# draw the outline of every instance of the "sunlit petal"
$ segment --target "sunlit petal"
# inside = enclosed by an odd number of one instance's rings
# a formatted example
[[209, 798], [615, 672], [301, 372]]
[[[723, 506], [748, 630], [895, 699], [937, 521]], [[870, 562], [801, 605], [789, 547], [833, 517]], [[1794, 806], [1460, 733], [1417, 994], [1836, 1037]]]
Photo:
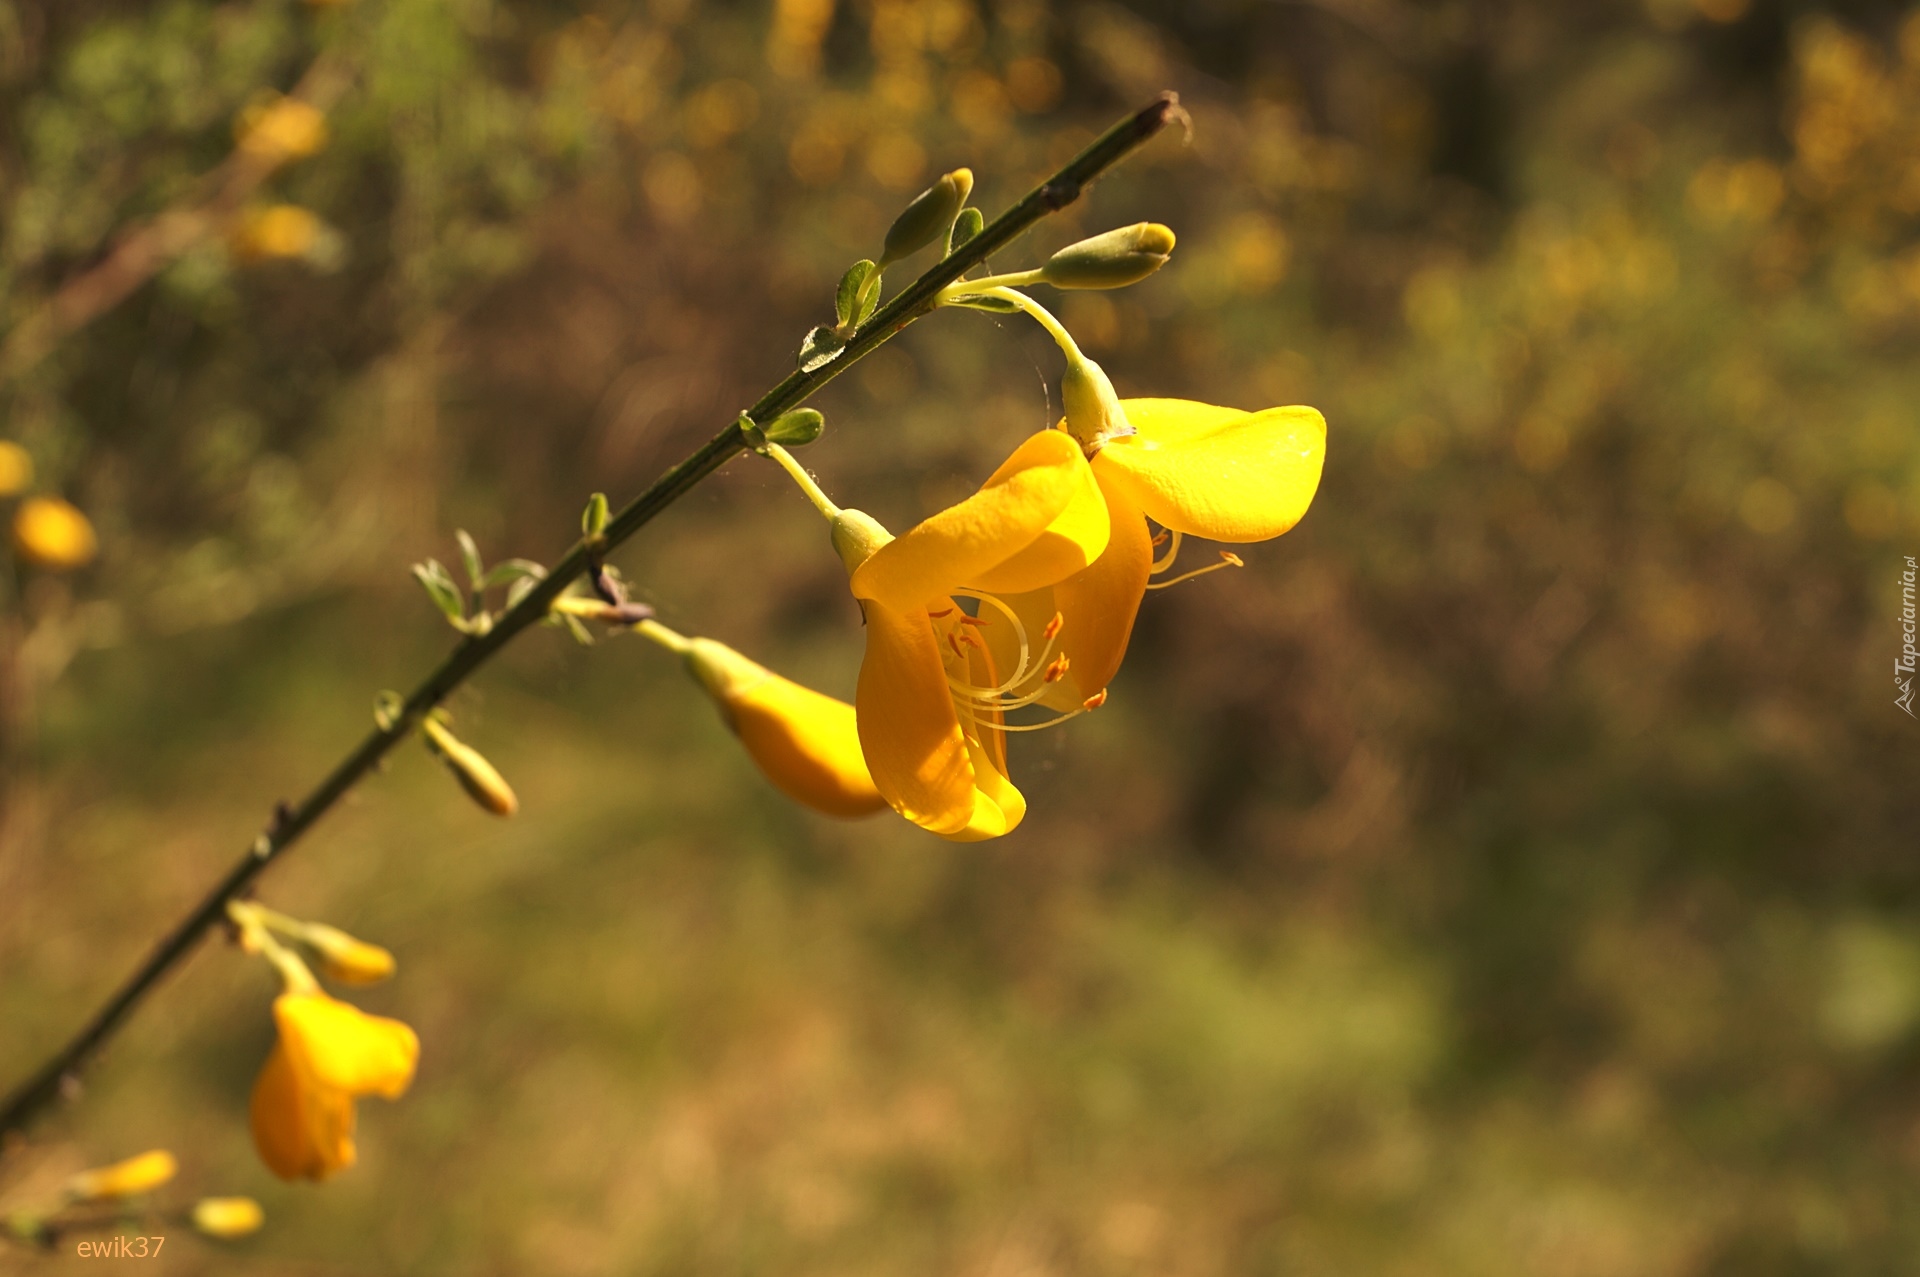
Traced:
[[736, 694], [726, 706], [732, 725], [753, 760], [775, 785], [794, 800], [830, 815], [852, 817], [878, 812], [887, 805], [874, 783], [862, 751], [854, 706], [770, 673], [767, 678]]
[[875, 599], [867, 605], [867, 643], [856, 694], [858, 738], [876, 787], [897, 812], [934, 833], [948, 834], [968, 826], [975, 816], [974, 772], [945, 677], [943, 661], [930, 619], [922, 608], [902, 613]]
[[940, 597], [951, 589], [986, 579], [997, 570], [1023, 588], [1037, 588], [1097, 558], [1107, 539], [1103, 508], [1096, 514], [1091, 502], [1098, 494], [1089, 481], [1086, 462], [1072, 439], [1060, 431], [1042, 431], [1026, 440], [974, 496], [935, 515], [879, 549], [854, 572], [851, 586], [856, 597], [877, 600], [902, 613]]
[[356, 1154], [353, 1138], [355, 1117], [352, 1097], [340, 1091], [317, 1087], [302, 1079], [282, 1042], [276, 1044], [254, 1085], [250, 1105], [250, 1126], [257, 1151], [268, 1168], [281, 1179], [322, 1179], [353, 1164]]
[[281, 1041], [303, 1079], [316, 1088], [337, 1090], [352, 1096], [377, 1094], [390, 1099], [400, 1097], [411, 1083], [419, 1051], [418, 1038], [410, 1027], [398, 1020], [367, 1015], [351, 1005], [317, 993], [284, 994], [275, 1001], [274, 1010]]
[[1326, 424], [1319, 411], [1302, 406], [1277, 408], [1254, 414], [1182, 400], [1134, 399], [1122, 403], [1136, 434], [1111, 440], [1094, 457], [1093, 468], [1110, 490], [1121, 492], [1146, 515], [1172, 530], [1227, 542], [1257, 542], [1286, 532], [1304, 515], [1317, 488], [1324, 460]]

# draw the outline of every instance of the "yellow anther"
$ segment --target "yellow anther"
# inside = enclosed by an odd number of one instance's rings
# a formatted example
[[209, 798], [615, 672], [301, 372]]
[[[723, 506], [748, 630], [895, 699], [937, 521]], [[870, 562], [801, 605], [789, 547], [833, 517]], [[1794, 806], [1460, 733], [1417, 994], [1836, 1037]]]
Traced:
[[1227, 564], [1234, 567], [1245, 567], [1244, 561], [1236, 554], [1232, 552], [1223, 550], [1218, 552], [1222, 560]]
[[1043, 639], [1051, 640], [1058, 635], [1064, 624], [1064, 615], [1057, 611], [1043, 629], [1042, 634]]
[[1083, 708], [1087, 711], [1091, 711], [1100, 707], [1105, 703], [1108, 693], [1107, 689], [1103, 689], [1083, 702]]

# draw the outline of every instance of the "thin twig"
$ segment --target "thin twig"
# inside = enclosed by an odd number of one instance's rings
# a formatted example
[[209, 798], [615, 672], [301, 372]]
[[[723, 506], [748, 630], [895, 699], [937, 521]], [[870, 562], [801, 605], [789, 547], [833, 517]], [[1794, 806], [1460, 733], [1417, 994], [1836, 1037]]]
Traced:
[[[601, 539], [594, 546], [579, 541], [547, 576], [485, 634], [468, 638], [406, 698], [402, 711], [371, 733], [299, 804], [281, 808], [250, 849], [160, 943], [121, 988], [68, 1044], [9, 1096], [0, 1112], [0, 1154], [21, 1135], [29, 1121], [63, 1094], [77, 1094], [79, 1073], [161, 978], [225, 917], [225, 908], [408, 735], [416, 723], [518, 634], [546, 617], [553, 601], [603, 554], [623, 542], [747, 445], [738, 419], [663, 476], [610, 520]], [[744, 414], [754, 423], [767, 423], [803, 402], [828, 381], [935, 306], [938, 292], [1047, 216], [1074, 202], [1089, 183], [1156, 134], [1178, 110], [1177, 96], [1170, 93], [1116, 124], [1055, 174], [876, 312], [832, 362], [810, 372], [795, 372], [769, 391]]]

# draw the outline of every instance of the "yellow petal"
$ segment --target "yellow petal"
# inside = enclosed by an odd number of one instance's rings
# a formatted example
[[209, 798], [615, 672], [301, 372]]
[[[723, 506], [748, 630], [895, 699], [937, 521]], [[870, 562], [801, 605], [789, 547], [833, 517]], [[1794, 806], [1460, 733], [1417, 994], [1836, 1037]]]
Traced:
[[852, 575], [852, 589], [857, 598], [877, 600], [900, 612], [924, 605], [965, 584], [1004, 590], [1033, 590], [1072, 573], [1099, 556], [1107, 537], [1103, 508], [1095, 512], [1091, 501], [1098, 496], [1076, 443], [1061, 431], [1042, 431], [1025, 441], [974, 496], [934, 516], [875, 551]]
[[84, 566], [93, 560], [97, 551], [97, 538], [91, 523], [81, 511], [62, 499], [42, 496], [26, 499], [16, 511], [13, 527], [13, 539], [16, 552], [22, 560], [34, 566], [53, 571], [71, 571]]
[[732, 725], [751, 757], [772, 782], [791, 798], [824, 813], [844, 817], [865, 816], [887, 806], [875, 785], [860, 746], [855, 707], [773, 674], [729, 704]]
[[173, 1154], [166, 1150], [153, 1150], [108, 1166], [80, 1172], [68, 1180], [67, 1193], [74, 1198], [88, 1200], [122, 1197], [148, 1192], [170, 1181], [177, 1171], [177, 1162]]
[[283, 1042], [303, 1082], [317, 1089], [339, 1090], [351, 1096], [377, 1094], [389, 1099], [398, 1098], [410, 1086], [418, 1056], [418, 1040], [413, 1030], [399, 1020], [367, 1015], [351, 1005], [318, 993], [284, 994], [274, 1002], [275, 1019]]
[[1092, 465], [1107, 487], [1124, 493], [1133, 505], [1167, 528], [1221, 542], [1262, 541], [1287, 531], [1304, 515], [1318, 486], [1324, 460], [1325, 422], [1320, 412], [1308, 407], [1273, 408], [1257, 414], [1181, 400], [1139, 399], [1122, 401], [1135, 435], [1111, 439], [1096, 455]]
[[255, 1083], [250, 1101], [250, 1126], [257, 1151], [268, 1168], [281, 1179], [322, 1179], [353, 1164], [356, 1154], [353, 1138], [355, 1116], [352, 1098], [344, 1092], [315, 1086], [301, 1077], [283, 1042], [277, 1042]]
[[932, 832], [946, 834], [967, 827], [975, 812], [974, 772], [948, 687], [941, 654], [929, 617], [921, 607], [902, 613], [875, 599], [867, 605], [867, 643], [856, 694], [858, 737], [877, 789], [897, 812]]
[[[1026, 800], [1005, 774], [1004, 752], [1002, 747], [969, 737], [967, 741], [968, 755], [975, 771], [974, 809], [966, 825], [957, 830], [941, 834], [950, 841], [961, 842], [981, 841], [1005, 835], [1018, 826], [1026, 813]], [[990, 738], [1003, 734], [988, 731], [982, 734]]]
[[1112, 535], [1106, 552], [1088, 568], [1060, 583], [1054, 590], [1055, 603], [1064, 619], [1058, 650], [1069, 658], [1068, 671], [1047, 701], [1064, 710], [1074, 710], [1106, 688], [1121, 665], [1151, 571], [1153, 549], [1146, 521], [1123, 487], [1102, 479], [1100, 484], [1112, 522]]

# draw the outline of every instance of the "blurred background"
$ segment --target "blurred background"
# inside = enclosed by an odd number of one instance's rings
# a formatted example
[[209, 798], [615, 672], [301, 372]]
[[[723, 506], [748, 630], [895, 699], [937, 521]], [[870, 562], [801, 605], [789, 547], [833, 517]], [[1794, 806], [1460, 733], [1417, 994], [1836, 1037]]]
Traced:
[[[0, 1086], [36, 1066], [247, 845], [277, 799], [299, 795], [366, 729], [377, 690], [411, 685], [455, 640], [406, 571], [468, 528], [489, 558], [557, 559], [591, 490], [627, 498], [785, 373], [842, 271], [939, 172], [967, 163], [990, 218], [1122, 113], [1174, 88], [1192, 115], [994, 265], [1019, 270], [1080, 235], [1151, 218], [1180, 234], [1172, 265], [1137, 289], [1049, 300], [1125, 393], [1320, 407], [1330, 422], [1327, 476], [1306, 521], [1229, 572], [1151, 596], [1106, 708], [1012, 747], [1032, 815], [1003, 841], [956, 847], [892, 819], [837, 823], [792, 808], [760, 779], [677, 663], [647, 643], [533, 631], [453, 701], [456, 725], [519, 789], [519, 818], [492, 820], [411, 745], [264, 881], [262, 899], [392, 947], [401, 976], [353, 1000], [416, 1025], [425, 1045], [411, 1094], [361, 1105], [361, 1165], [322, 1186], [279, 1184], [251, 1153], [246, 1094], [272, 1039], [267, 967], [210, 944], [138, 1014], [71, 1106], [0, 1172], [0, 1211], [45, 1198], [70, 1171], [162, 1145], [181, 1155], [180, 1194], [250, 1193], [268, 1227], [225, 1248], [180, 1236], [146, 1272], [967, 1275], [1536, 1274], [1557, 1277], [1910, 1273], [1920, 1246], [1920, 727], [1894, 706], [1904, 560], [1920, 547], [1920, 10], [1886, 0], [1193, 0], [358, 0], [7, 0], [0, 4], [0, 434], [99, 529], [99, 558], [76, 572], [11, 567], [4, 616], [4, 833], [0, 848]], [[961, 496], [1057, 409], [1058, 352], [1025, 321], [942, 312], [827, 388], [828, 435], [803, 455], [830, 493], [898, 528]], [[744, 458], [655, 523], [617, 561], [663, 619], [850, 697], [861, 627], [816, 515], [773, 467]], [[277, 91], [312, 111], [260, 140]]]

